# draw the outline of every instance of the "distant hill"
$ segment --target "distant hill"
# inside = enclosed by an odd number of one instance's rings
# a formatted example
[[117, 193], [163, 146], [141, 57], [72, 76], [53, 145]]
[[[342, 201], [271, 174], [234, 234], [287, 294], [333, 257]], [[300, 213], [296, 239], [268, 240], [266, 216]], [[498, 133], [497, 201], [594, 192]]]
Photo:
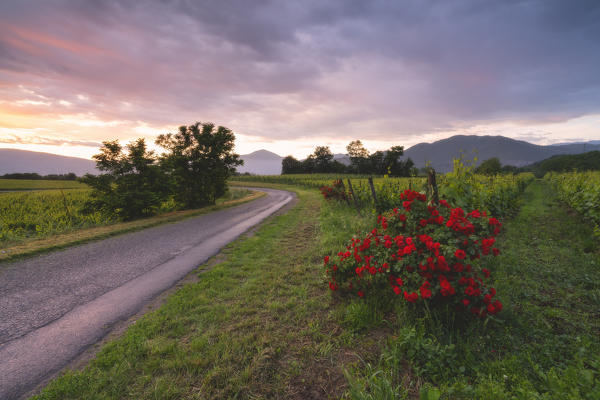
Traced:
[[501, 136], [458, 135], [431, 143], [420, 143], [405, 150], [403, 158], [411, 158], [417, 167], [424, 167], [429, 160], [431, 166], [439, 172], [447, 172], [451, 170], [453, 158], [458, 158], [462, 153], [467, 161], [478, 157], [478, 163], [493, 157], [498, 157], [503, 165], [511, 165], [519, 167], [525, 166], [558, 154], [577, 154], [590, 151], [600, 150], [600, 145], [588, 144], [566, 144], [558, 146], [544, 146], [532, 144], [524, 141], [516, 140]]
[[541, 177], [548, 172], [564, 172], [576, 170], [579, 171], [600, 170], [600, 151], [593, 151], [575, 155], [556, 155], [530, 165], [523, 167], [522, 170], [534, 172], [536, 176]]
[[98, 173], [95, 167], [95, 162], [91, 160], [80, 158], [62, 156], [48, 153], [11, 149], [0, 149], [0, 175], [11, 173], [24, 173], [28, 172], [37, 173], [41, 175], [75, 173], [78, 177], [88, 173]]
[[281, 174], [282, 163], [283, 157], [280, 156], [272, 152], [265, 150], [259, 150], [239, 157], [244, 161], [244, 166], [237, 167], [237, 171], [240, 173], [249, 173], [259, 175], [276, 175]]

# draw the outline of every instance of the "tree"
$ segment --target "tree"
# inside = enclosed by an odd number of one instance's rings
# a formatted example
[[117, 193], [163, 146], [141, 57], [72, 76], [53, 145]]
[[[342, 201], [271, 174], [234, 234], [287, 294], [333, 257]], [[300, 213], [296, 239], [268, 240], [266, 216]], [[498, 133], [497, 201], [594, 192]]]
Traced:
[[333, 154], [328, 146], [317, 146], [313, 154], [314, 158], [314, 166], [315, 164], [314, 172], [319, 172], [321, 173], [330, 172], [332, 164], [333, 158]]
[[348, 155], [349, 155], [352, 167], [356, 173], [360, 173], [361, 174], [370, 172], [369, 157], [369, 153], [364, 147], [360, 140], [356, 140], [349, 143], [346, 148]]
[[381, 151], [377, 151], [369, 156], [369, 168], [370, 166], [369, 173], [379, 175], [383, 175], [387, 174], [387, 166], [385, 163], [385, 153]]
[[96, 165], [99, 170], [107, 173], [96, 176], [87, 173], [81, 180], [92, 187], [91, 198], [84, 206], [84, 212], [100, 211], [107, 215], [114, 216], [122, 220], [129, 220], [155, 214], [169, 193], [166, 177], [157, 163], [153, 152], [147, 150], [144, 139], [140, 138], [126, 146], [127, 152], [125, 155], [121, 146], [117, 140], [104, 142], [99, 154], [92, 156], [96, 161]]
[[215, 124], [198, 122], [189, 126], [181, 126], [176, 134], [169, 133], [161, 135], [157, 138], [156, 143], [169, 151], [162, 158], [162, 164], [173, 181], [174, 198], [181, 208], [194, 208], [210, 204], [214, 204], [217, 198], [225, 194], [227, 189], [226, 180], [235, 173], [235, 167], [244, 164], [233, 151], [235, 136], [230, 129], [220, 126], [215, 128]]
[[282, 174], [294, 174], [303, 173], [303, 163], [295, 158], [293, 156], [289, 155], [282, 160]]
[[481, 174], [490, 175], [494, 175], [500, 173], [502, 167], [499, 158], [494, 157], [484, 161], [476, 168], [475, 172]]

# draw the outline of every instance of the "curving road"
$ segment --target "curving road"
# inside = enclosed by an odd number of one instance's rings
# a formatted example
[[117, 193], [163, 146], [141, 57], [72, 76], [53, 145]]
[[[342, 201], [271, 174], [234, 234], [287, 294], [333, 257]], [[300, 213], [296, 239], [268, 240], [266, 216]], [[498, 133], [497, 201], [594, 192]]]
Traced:
[[246, 204], [181, 221], [86, 244], [12, 263], [0, 263], [0, 399], [15, 399], [27, 393], [46, 377], [59, 370], [88, 347], [102, 338], [113, 324], [134, 314], [146, 303], [173, 285], [188, 273], [214, 255], [224, 246], [292, 200], [294, 195], [290, 192], [261, 188], [267, 195]]

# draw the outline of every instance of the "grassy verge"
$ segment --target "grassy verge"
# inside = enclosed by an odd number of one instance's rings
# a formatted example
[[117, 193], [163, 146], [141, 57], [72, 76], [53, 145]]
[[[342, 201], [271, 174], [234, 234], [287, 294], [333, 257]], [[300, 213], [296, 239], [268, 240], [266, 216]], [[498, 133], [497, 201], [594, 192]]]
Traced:
[[[593, 237], [592, 228], [558, 201], [547, 183], [536, 181], [527, 188], [519, 215], [506, 223], [498, 245], [504, 252], [491, 263], [496, 287], [505, 307], [496, 320], [491, 320], [485, 325], [473, 322], [446, 321], [442, 314], [422, 315], [398, 307], [392, 334], [377, 364], [360, 363], [347, 374], [351, 385], [349, 397], [356, 399], [377, 398], [410, 398], [420, 391], [424, 399], [600, 399], [600, 277], [598, 243]], [[402, 379], [412, 375], [410, 380]]]
[[264, 195], [264, 193], [256, 192], [235, 191], [229, 198], [219, 199], [216, 205], [198, 209], [170, 212], [151, 217], [129, 222], [117, 223], [112, 223], [108, 225], [79, 229], [73, 228], [67, 232], [38, 239], [25, 238], [16, 242], [4, 243], [0, 249], [0, 261], [11, 260], [87, 242], [163, 224], [179, 221], [183, 219], [215, 211], [248, 202]]

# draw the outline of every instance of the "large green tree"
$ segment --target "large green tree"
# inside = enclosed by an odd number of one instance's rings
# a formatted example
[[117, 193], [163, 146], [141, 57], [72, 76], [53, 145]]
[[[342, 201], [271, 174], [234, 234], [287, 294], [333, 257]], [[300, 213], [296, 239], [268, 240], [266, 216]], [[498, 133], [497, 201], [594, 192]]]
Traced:
[[356, 140], [349, 143], [346, 148], [348, 154], [350, 158], [352, 169], [357, 173], [361, 174], [365, 174], [370, 173], [371, 169], [369, 158], [369, 153], [367, 149], [366, 150], [360, 140]]
[[198, 122], [189, 126], [181, 126], [176, 134], [171, 133], [160, 135], [155, 142], [167, 150], [161, 160], [165, 169], [172, 179], [175, 201], [183, 208], [194, 208], [215, 203], [216, 199], [224, 194], [227, 189], [226, 181], [235, 171], [235, 167], [243, 164], [238, 155], [233, 152], [235, 137], [231, 130], [222, 126], [215, 127], [213, 123], [202, 123]]
[[129, 220], [155, 214], [169, 193], [167, 179], [161, 168], [157, 164], [157, 159], [152, 151], [148, 151], [144, 139], [140, 138], [123, 148], [117, 140], [104, 142], [99, 154], [93, 155], [97, 168], [104, 173], [95, 176], [87, 173], [81, 180], [92, 187], [91, 198], [85, 205], [84, 210], [88, 212], [99, 211], [122, 220]]

